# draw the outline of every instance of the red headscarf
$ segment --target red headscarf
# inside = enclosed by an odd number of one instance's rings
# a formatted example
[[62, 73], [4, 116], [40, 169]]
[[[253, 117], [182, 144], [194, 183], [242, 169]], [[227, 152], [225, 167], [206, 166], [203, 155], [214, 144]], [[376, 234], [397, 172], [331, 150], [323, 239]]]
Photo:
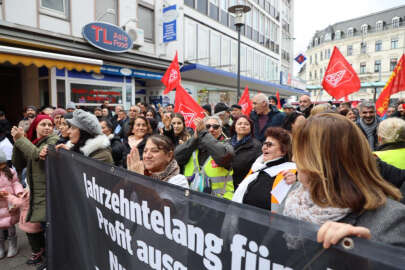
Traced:
[[38, 125], [42, 120], [47, 119], [51, 121], [53, 125], [53, 120], [49, 115], [43, 114], [39, 114], [34, 120], [31, 124], [27, 133], [26, 137], [34, 144], [35, 144], [42, 138], [37, 138], [36, 129]]

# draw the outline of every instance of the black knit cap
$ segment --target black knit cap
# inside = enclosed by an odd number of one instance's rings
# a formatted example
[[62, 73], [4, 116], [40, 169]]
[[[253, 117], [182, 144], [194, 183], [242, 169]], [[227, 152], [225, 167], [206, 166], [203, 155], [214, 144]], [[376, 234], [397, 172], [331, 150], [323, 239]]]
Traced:
[[214, 108], [214, 114], [216, 114], [223, 111], [228, 111], [229, 109], [229, 108], [226, 104], [219, 102], [221, 103], [217, 103]]

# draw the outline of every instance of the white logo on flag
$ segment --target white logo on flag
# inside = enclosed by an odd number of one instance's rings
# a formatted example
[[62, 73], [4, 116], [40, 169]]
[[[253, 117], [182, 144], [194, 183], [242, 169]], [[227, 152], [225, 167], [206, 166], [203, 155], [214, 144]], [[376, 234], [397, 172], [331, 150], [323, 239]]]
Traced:
[[186, 126], [191, 126], [195, 117], [196, 117], [196, 112], [194, 111], [190, 108], [182, 104], [181, 104], [179, 108], [179, 111], [184, 117], [185, 122]]
[[331, 74], [328, 74], [325, 78], [326, 82], [336, 88], [338, 86], [343, 83], [351, 80], [353, 76], [353, 75], [350, 71], [346, 69], [341, 69], [346, 67], [344, 65], [344, 64], [339, 61], [333, 66], [331, 70], [333, 71], [338, 70], [338, 71]]
[[246, 110], [248, 106], [248, 104], [247, 103], [243, 103], [242, 105], [241, 103], [242, 111], [246, 111]]
[[171, 70], [169, 78], [169, 83], [171, 83], [176, 80], [177, 80], [178, 76], [178, 72], [177, 71], [173, 69], [174, 70]]

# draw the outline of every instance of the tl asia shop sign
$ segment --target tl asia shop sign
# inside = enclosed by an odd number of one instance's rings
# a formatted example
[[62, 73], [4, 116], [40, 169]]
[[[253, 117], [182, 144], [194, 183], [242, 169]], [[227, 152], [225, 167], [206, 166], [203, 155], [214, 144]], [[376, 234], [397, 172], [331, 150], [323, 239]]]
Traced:
[[83, 27], [82, 32], [83, 37], [93, 46], [102, 50], [114, 53], [121, 53], [126, 52], [132, 49], [133, 42], [130, 36], [124, 31], [121, 28], [111, 24], [98, 22], [94, 22], [88, 24]]

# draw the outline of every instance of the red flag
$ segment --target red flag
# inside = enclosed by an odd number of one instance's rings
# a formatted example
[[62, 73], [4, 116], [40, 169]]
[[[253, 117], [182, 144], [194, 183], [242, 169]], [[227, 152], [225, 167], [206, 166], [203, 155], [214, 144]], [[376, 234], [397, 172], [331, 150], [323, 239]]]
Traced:
[[358, 91], [361, 87], [360, 80], [352, 67], [340, 52], [336, 46], [335, 46], [327, 68], [324, 75], [322, 83], [323, 88], [332, 96], [337, 100], [343, 97]]
[[276, 92], [277, 104], [277, 108], [280, 109], [281, 109], [281, 105], [279, 91]]
[[194, 119], [199, 118], [204, 118], [205, 116], [204, 111], [200, 106], [187, 92], [181, 85], [178, 85], [176, 89], [175, 104], [174, 112], [177, 112], [182, 114], [185, 120], [186, 127], [190, 127], [195, 128], [194, 121]]
[[383, 116], [387, 110], [389, 105], [390, 96], [401, 91], [405, 91], [405, 54], [403, 54], [397, 64], [385, 86], [376, 102], [376, 108], [378, 116]]
[[238, 103], [242, 108], [242, 113], [248, 116], [250, 116], [249, 115], [253, 108], [252, 102], [250, 99], [248, 86], [246, 86], [244, 91]]
[[172, 62], [166, 71], [164, 75], [161, 80], [162, 82], [166, 87], [163, 93], [163, 94], [167, 94], [172, 90], [180, 85], [181, 81], [180, 69], [179, 66], [178, 59], [178, 55], [177, 50], [174, 58]]
[[344, 96], [344, 101], [347, 102], [349, 101], [349, 99], [347, 95]]

